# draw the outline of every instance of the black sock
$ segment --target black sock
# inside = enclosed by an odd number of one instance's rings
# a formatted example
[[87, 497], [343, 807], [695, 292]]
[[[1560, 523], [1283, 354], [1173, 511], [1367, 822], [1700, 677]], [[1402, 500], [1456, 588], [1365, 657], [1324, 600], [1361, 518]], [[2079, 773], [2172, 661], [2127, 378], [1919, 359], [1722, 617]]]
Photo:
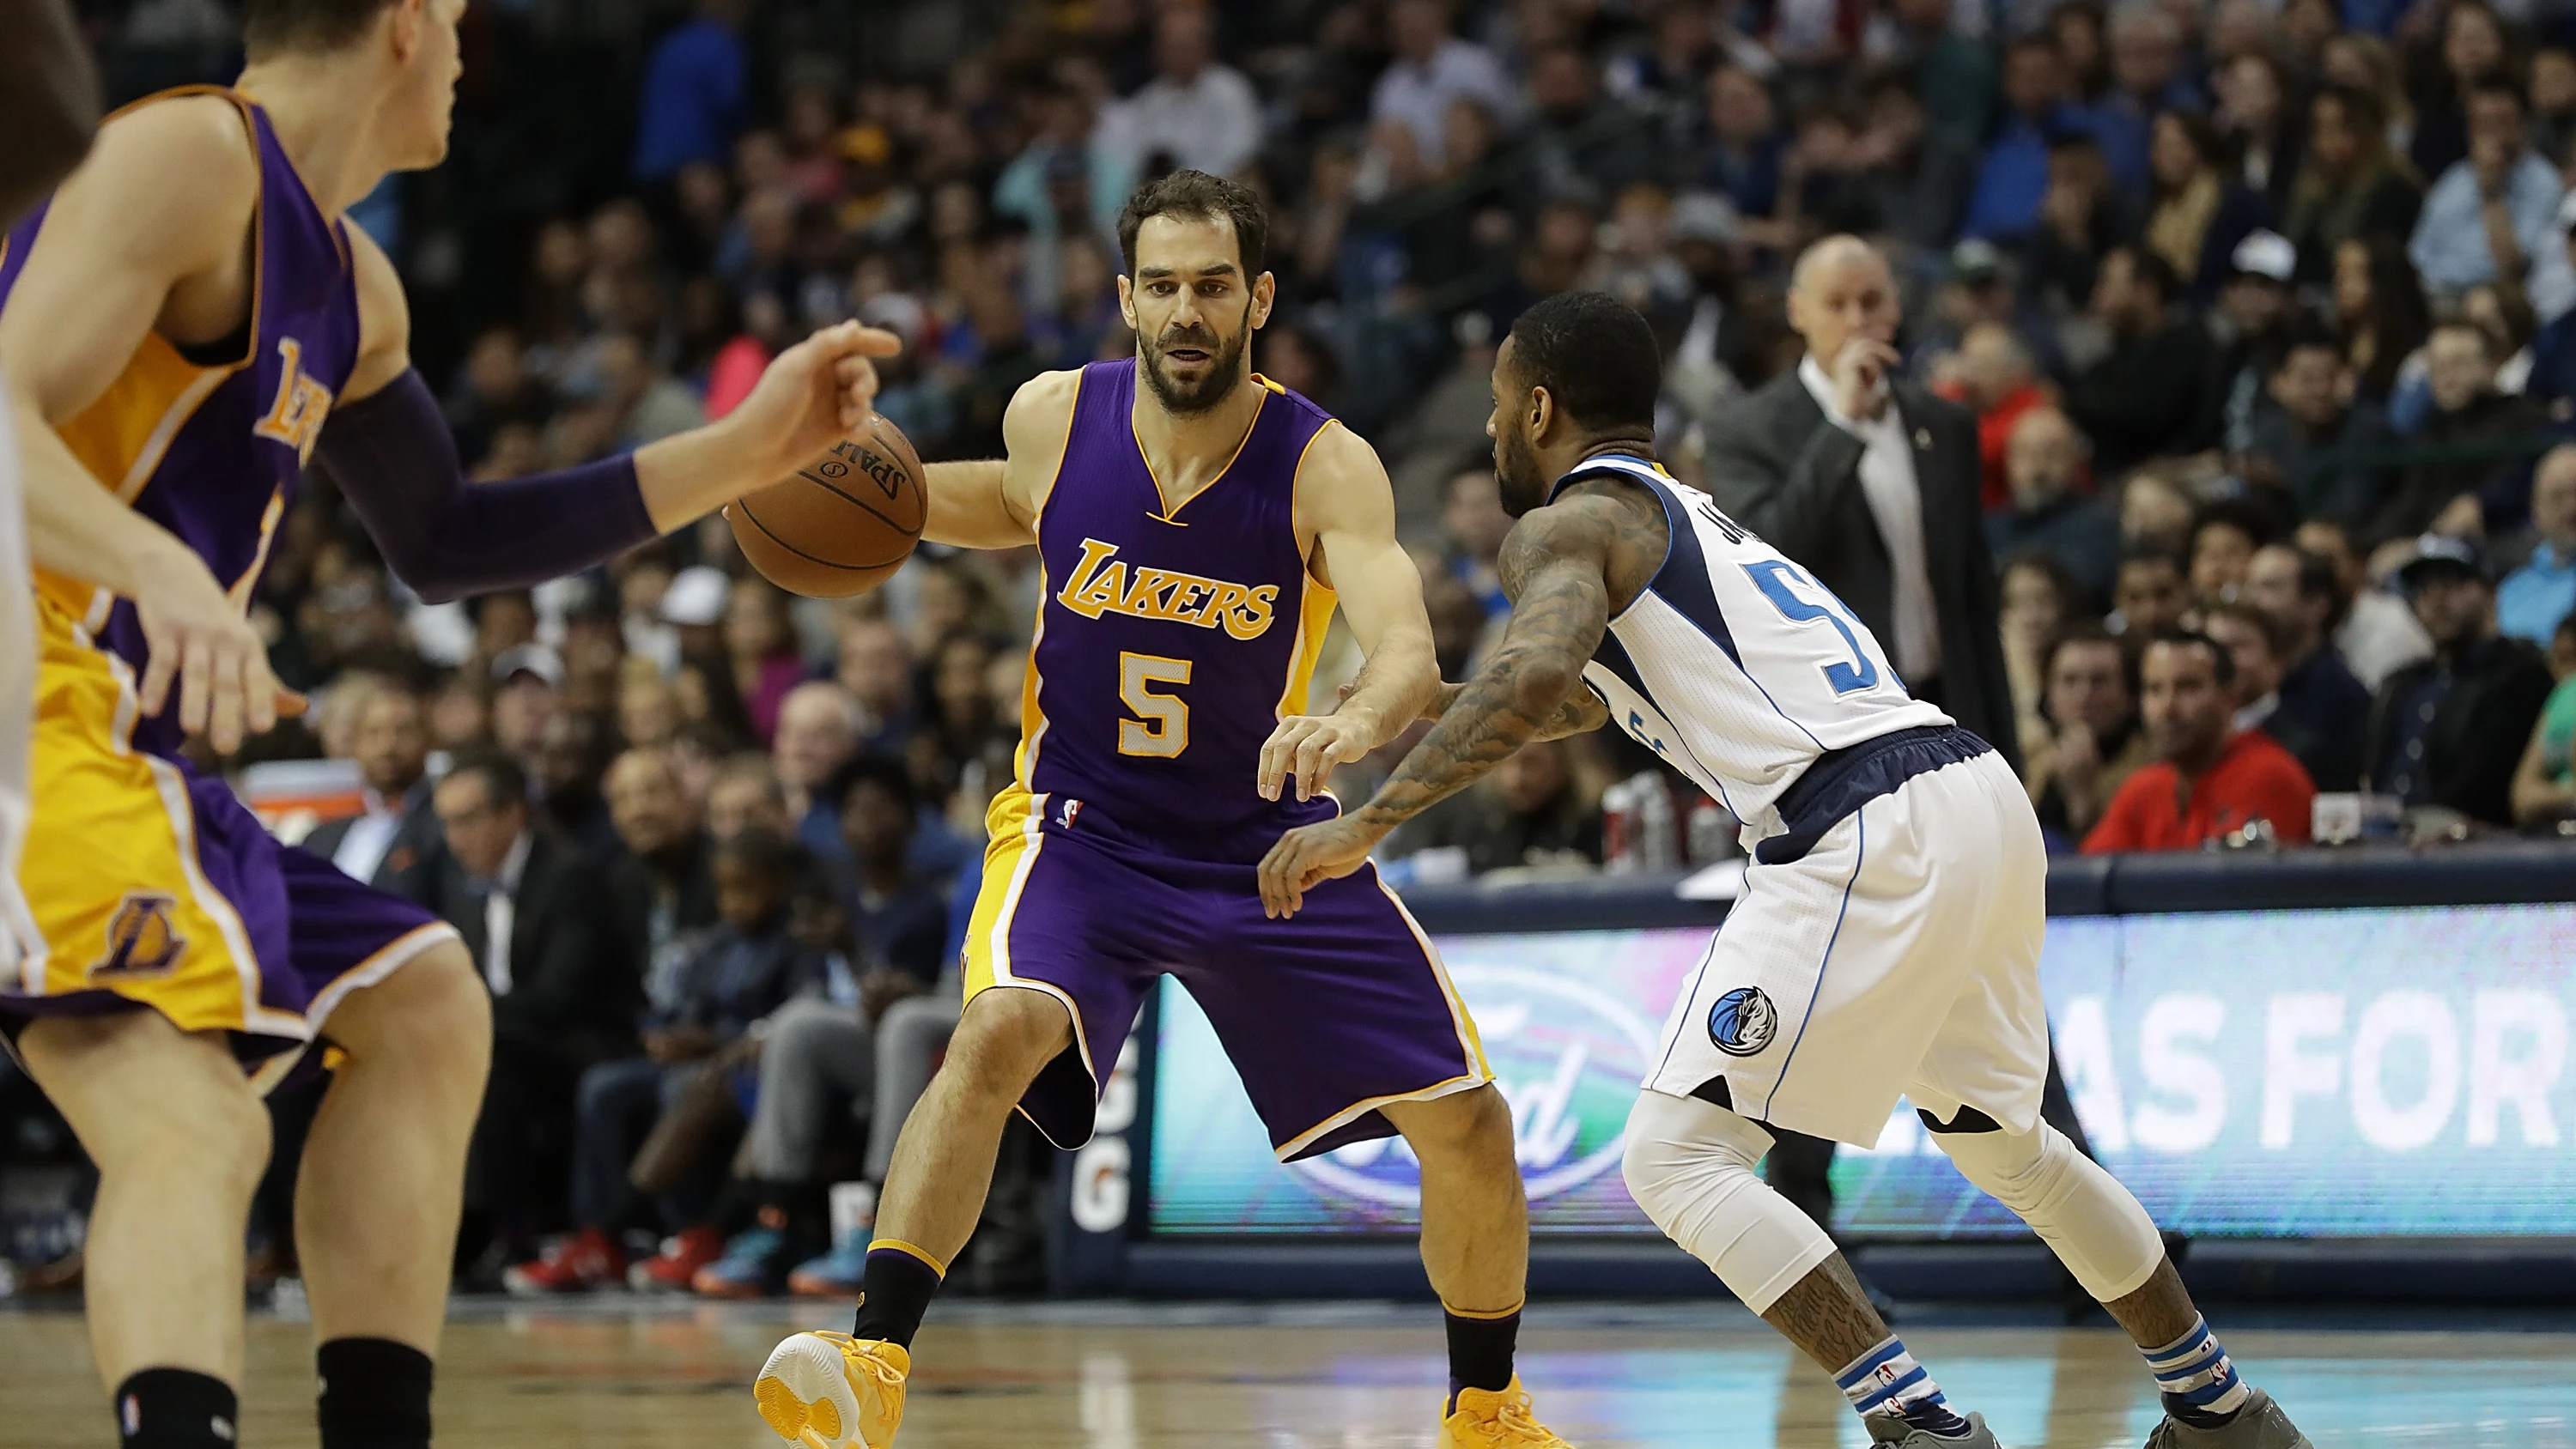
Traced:
[[235, 1391], [213, 1376], [177, 1368], [150, 1368], [132, 1374], [118, 1386], [113, 1399], [123, 1449], [233, 1449], [238, 1439], [238, 1403]]
[[386, 1339], [355, 1337], [322, 1342], [315, 1356], [320, 1385], [318, 1412], [321, 1449], [427, 1449], [431, 1442], [431, 1398], [434, 1370], [432, 1359], [411, 1346]]
[[1467, 1387], [1496, 1393], [1508, 1389], [1514, 1374], [1514, 1355], [1521, 1310], [1517, 1307], [1502, 1315], [1466, 1316], [1444, 1307], [1450, 1376], [1450, 1401], [1453, 1407], [1459, 1390]]
[[872, 1245], [864, 1263], [860, 1302], [851, 1334], [860, 1340], [887, 1340], [908, 1349], [931, 1302], [942, 1282], [943, 1270], [909, 1246], [893, 1246], [882, 1240]]

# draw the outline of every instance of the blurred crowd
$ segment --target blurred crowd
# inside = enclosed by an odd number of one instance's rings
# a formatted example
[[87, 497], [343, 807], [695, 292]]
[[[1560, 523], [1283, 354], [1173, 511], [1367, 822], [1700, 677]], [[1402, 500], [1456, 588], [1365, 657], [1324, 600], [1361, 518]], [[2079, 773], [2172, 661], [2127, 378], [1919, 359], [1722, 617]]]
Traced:
[[[647, 443], [726, 412], [781, 346], [849, 316], [902, 335], [878, 405], [932, 459], [998, 455], [1004, 403], [1035, 372], [1128, 353], [1112, 216], [1137, 181], [1182, 166], [1241, 177], [1269, 199], [1280, 303], [1254, 364], [1340, 414], [1386, 457], [1450, 679], [1464, 677], [1509, 614], [1493, 565], [1506, 531], [1483, 431], [1495, 345], [1530, 300], [1573, 287], [1608, 289], [1642, 311], [1667, 349], [1659, 444], [1677, 476], [1712, 488], [1752, 398], [1809, 356], [1785, 303], [1802, 249], [1835, 231], [1869, 239], [1903, 311], [1895, 373], [1973, 418], [1978, 570], [1962, 625], [2001, 650], [2007, 739], [2062, 850], [2284, 846], [2326, 834], [2554, 829], [2576, 809], [2576, 525], [2575, 15], [2457, 0], [1553, 0], [1126, 1], [877, 7], [909, 25], [882, 66], [847, 38], [861, 8], [829, 0], [703, 0], [688, 10], [500, 0], [470, 8], [457, 154], [443, 171], [394, 180], [355, 213], [405, 269], [427, 370], [475, 479], [503, 479]], [[222, 762], [253, 794], [288, 761], [337, 760], [360, 781], [355, 814], [277, 803], [279, 825], [352, 872], [428, 900], [464, 930], [494, 988], [500, 1046], [470, 1194], [469, 1279], [540, 1293], [618, 1282], [712, 1293], [847, 1292], [866, 1241], [864, 1189], [821, 1209], [823, 1183], [871, 1183], [945, 1036], [988, 800], [1010, 775], [1038, 574], [1031, 555], [922, 553], [881, 592], [835, 605], [791, 598], [748, 572], [721, 519], [546, 588], [433, 607], [408, 594], [318, 477], [287, 513], [252, 609], [313, 713]], [[1706, 865], [1738, 852], [1723, 809], [1615, 737], [1536, 746], [1387, 844], [1397, 879]], [[91, 18], [114, 86], [225, 78], [221, 0], [140, 0]], [[1003, 1283], [1034, 1254], [1036, 1213], [978, 1241]], [[1337, 637], [1323, 683], [1357, 664]]]

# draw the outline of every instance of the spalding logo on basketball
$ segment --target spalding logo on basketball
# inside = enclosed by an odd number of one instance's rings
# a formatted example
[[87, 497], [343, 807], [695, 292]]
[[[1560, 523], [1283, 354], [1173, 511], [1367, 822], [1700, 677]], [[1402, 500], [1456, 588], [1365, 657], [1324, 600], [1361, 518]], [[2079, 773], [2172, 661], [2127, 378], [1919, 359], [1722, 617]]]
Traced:
[[1710, 1011], [1707, 1028], [1713, 1044], [1729, 1055], [1744, 1057], [1756, 1055], [1772, 1043], [1778, 1031], [1778, 1016], [1772, 1001], [1757, 987], [1742, 987], [1730, 991], [1718, 999]]

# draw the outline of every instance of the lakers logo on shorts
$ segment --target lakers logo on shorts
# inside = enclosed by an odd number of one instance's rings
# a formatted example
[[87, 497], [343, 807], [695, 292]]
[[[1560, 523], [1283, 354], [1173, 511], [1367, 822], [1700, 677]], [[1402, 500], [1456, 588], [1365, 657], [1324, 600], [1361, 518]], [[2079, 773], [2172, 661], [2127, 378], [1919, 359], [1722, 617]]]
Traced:
[[187, 941], [172, 926], [171, 913], [176, 903], [173, 895], [131, 891], [124, 896], [108, 928], [106, 953], [88, 969], [91, 980], [149, 978], [168, 974], [175, 967]]
[[1713, 1004], [1708, 1020], [1708, 1031], [1713, 1044], [1722, 1052], [1745, 1058], [1762, 1052], [1776, 1037], [1779, 1019], [1772, 1001], [1757, 987], [1742, 987], [1727, 992]]

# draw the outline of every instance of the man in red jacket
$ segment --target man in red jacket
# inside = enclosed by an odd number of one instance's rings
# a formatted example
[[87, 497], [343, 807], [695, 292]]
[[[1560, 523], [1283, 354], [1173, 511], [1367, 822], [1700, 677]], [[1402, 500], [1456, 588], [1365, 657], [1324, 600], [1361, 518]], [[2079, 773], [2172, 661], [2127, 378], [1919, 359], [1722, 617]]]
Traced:
[[2149, 646], [2143, 665], [2142, 718], [2158, 761], [2136, 771], [2123, 785], [2082, 847], [2085, 854], [2196, 848], [2260, 820], [2269, 822], [2277, 841], [2304, 843], [2310, 839], [2314, 786], [2297, 760], [2260, 730], [2235, 730], [2235, 671], [2230, 653], [2202, 634], [2187, 632], [2164, 635]]

